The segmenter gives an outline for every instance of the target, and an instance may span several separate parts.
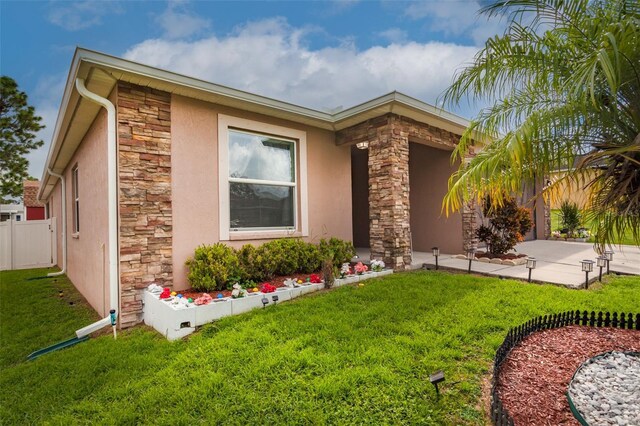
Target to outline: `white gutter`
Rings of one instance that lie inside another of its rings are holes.
[[[119,313],[119,283],[118,260],[118,235],[117,224],[118,220],[117,191],[117,155],[116,132],[116,111],[114,106],[109,100],[89,91],[85,86],[84,79],[76,78],[76,88],[82,97],[100,105],[107,110],[107,162],[108,174],[107,178],[108,194],[108,226],[109,230],[108,234],[109,250],[108,256],[109,262],[110,305],[111,315],[107,317],[95,324],[97,326],[101,324],[100,328],[108,324],[106,321],[109,320],[113,326]],[[78,337],[81,337],[80,332],[90,330],[89,333],[96,330],[89,326],[77,331]]]
[[[61,217],[62,225],[62,253],[63,263],[62,270],[58,272],[46,274],[50,277],[63,275],[66,273],[67,263],[67,235],[66,228],[67,224],[66,207],[66,184],[64,176],[60,174],[55,173],[49,168],[48,170],[49,174],[60,179],[61,183],[61,211],[62,219]]]

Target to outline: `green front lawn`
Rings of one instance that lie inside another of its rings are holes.
[[[495,351],[509,329],[535,316],[575,309],[635,312],[640,304],[640,279],[636,277],[612,278],[604,287],[581,291],[488,278],[432,272],[403,273],[368,282],[364,288],[348,287],[320,293],[210,324],[187,340],[170,343],[150,329],[142,326],[119,334],[117,341],[106,335],[27,363],[24,359],[30,351],[72,336],[74,330],[97,317],[77,302],[78,297],[65,279],[26,281],[28,277],[41,275],[43,271],[0,272],[0,424],[50,423],[57,424],[95,423],[116,424],[152,423],[171,424],[307,424],[483,424],[485,420],[480,399],[483,380],[487,378]],[[437,400],[427,375],[442,368],[447,376],[441,399]],[[66,290],[63,298],[58,297],[58,287]],[[77,300],[71,307],[68,297]]]
[[[560,209],[551,209],[551,230],[553,231],[560,230],[562,227],[560,215]],[[631,229],[627,229],[621,239],[617,239],[610,244],[616,245],[620,244],[627,245],[636,245],[635,241],[634,241]],[[585,228],[589,229],[592,235],[596,232],[596,223],[592,222],[582,223]],[[587,240],[592,243],[596,240],[592,237]]]

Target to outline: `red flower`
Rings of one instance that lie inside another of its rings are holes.
[[[171,290],[169,289],[171,288],[165,287],[159,297],[161,299],[166,299],[170,297]]]
[[[312,274],[310,277],[310,282],[313,283],[321,283],[321,279],[319,275],[317,274]]]
[[[271,293],[276,291],[276,287],[273,285],[269,283],[263,283],[261,286],[261,291],[264,293]]]

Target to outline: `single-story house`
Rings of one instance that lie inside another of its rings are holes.
[[[237,90],[89,50],[77,49],[70,69],[38,196],[46,204],[48,214],[56,219],[59,232],[58,260],[70,279],[98,312],[107,316],[110,308],[118,311],[121,328],[141,321],[142,289],[152,282],[182,290],[188,286],[185,262],[198,245],[222,242],[237,247],[247,243],[259,244],[274,238],[299,237],[312,242],[330,236],[353,241],[356,247],[369,247],[373,258],[381,259],[398,271],[411,264],[412,251],[430,251],[433,245],[448,253],[462,252],[465,245],[474,244],[475,211],[472,207],[445,218],[440,209],[449,176],[457,165],[450,162],[450,154],[468,124],[467,120],[395,91],[338,113],[323,112]],[[534,216],[542,223],[545,209],[537,208]],[[547,226],[540,226],[537,233],[543,237]]]

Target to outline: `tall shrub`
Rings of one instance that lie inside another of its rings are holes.
[[[574,236],[577,230],[581,224],[581,216],[580,211],[576,203],[573,203],[568,201],[564,201],[561,205],[560,210],[560,219],[563,230],[570,237]]]
[[[517,243],[524,240],[524,235],[531,230],[533,224],[530,212],[526,209],[517,205],[515,199],[511,198],[505,199],[502,205],[497,207],[493,205],[490,199],[486,197],[483,207],[483,216],[488,219],[488,225],[481,225],[476,232],[478,239],[486,244],[489,252],[494,255],[501,255],[514,248]]]

